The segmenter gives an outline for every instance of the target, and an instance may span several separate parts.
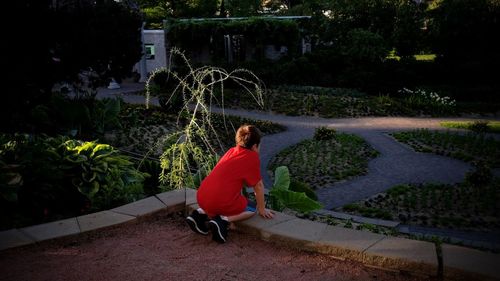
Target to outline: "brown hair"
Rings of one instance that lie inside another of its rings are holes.
[[[254,144],[259,145],[260,143],[261,138],[261,134],[260,130],[256,127],[252,125],[243,125],[237,130],[235,138],[236,144],[245,148],[251,149]]]

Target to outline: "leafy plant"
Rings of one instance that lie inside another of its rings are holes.
[[[2,173],[0,177],[0,201],[7,205],[3,211],[16,217],[19,211],[28,219],[27,223],[30,224],[65,217],[79,215],[90,210],[100,210],[136,200],[143,196],[142,182],[147,175],[137,171],[127,157],[122,155],[109,145],[72,140],[67,137],[51,137],[32,135],[0,135],[0,169]],[[5,224],[10,226],[12,222]]]
[[[313,200],[317,201],[318,199],[316,193],[310,187],[307,183],[295,179],[291,179],[290,185],[289,188],[292,191],[299,192],[303,192],[307,195],[306,196]]]
[[[287,166],[281,166],[275,169],[275,175],[274,184],[269,193],[271,197],[270,201],[273,209],[281,210],[285,208],[289,208],[303,213],[308,213],[321,208],[323,206],[316,201],[310,198],[303,192],[296,192],[289,189],[290,183],[291,182],[289,172]]]
[[[83,194],[93,202],[100,207],[107,206],[111,206],[116,202],[130,202],[138,199],[143,195],[142,184],[146,174],[141,173],[134,168],[132,162],[126,157],[119,154],[117,150],[106,144],[99,144],[95,142],[82,142],[70,140],[63,143],[68,153],[64,157],[64,161],[77,164],[79,172],[70,182]]]
[[[215,104],[224,107],[224,82],[230,82],[240,86],[252,97],[259,106],[263,107],[262,88],[261,81],[252,73],[243,69],[239,69],[229,72],[221,68],[206,66],[194,69],[180,50],[173,48],[171,52],[172,56],[177,55],[182,59],[189,70],[187,74],[182,76],[175,71],[167,70],[171,78],[177,81],[178,85],[172,90],[169,99],[175,96],[182,97],[182,106],[178,116],[178,123],[182,119],[186,120],[179,130],[168,135],[163,143],[167,147],[160,159],[162,170],[160,177],[161,183],[177,189],[195,186],[195,182],[199,180],[200,173],[208,173],[216,163],[217,153],[214,143],[222,149],[223,145],[214,126],[210,107]],[[150,83],[160,71],[155,71],[147,81],[146,90],[146,106],[149,107]],[[223,127],[227,129],[227,123],[223,116]],[[216,95],[214,89],[220,89],[220,96]]]

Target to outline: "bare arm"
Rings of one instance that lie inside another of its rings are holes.
[[[265,218],[273,218],[274,213],[271,211],[265,208],[264,191],[264,185],[261,179],[253,188],[254,188],[257,206],[257,210],[259,215]]]

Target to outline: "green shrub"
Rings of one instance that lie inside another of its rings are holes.
[[[61,216],[73,216],[94,210],[111,208],[117,205],[137,200],[143,196],[142,184],[146,174],[137,171],[127,157],[120,154],[111,146],[94,142],[84,142],[70,139],[66,137],[53,137],[26,135],[1,135],[0,140],[0,170],[5,173],[0,177],[1,201],[8,201],[13,208],[21,208],[34,222],[38,222]]]
[[[336,135],[336,130],[332,128],[324,127],[320,127],[315,130],[315,133],[313,138],[318,141],[329,140],[334,139]]]
[[[487,121],[474,121],[470,126],[470,130],[471,130],[477,133],[485,133],[489,131],[490,130],[489,126],[489,122]]]

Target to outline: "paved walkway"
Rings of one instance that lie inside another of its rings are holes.
[[[446,130],[438,124],[443,121],[450,121],[471,120],[463,118],[419,118],[397,117],[373,117],[328,119],[316,117],[300,116],[287,116],[258,111],[224,109],[226,114],[270,121],[281,124],[287,127],[287,131],[263,137],[261,155],[261,170],[266,172],[269,161],[280,151],[305,139],[312,138],[315,128],[322,126],[328,126],[342,132],[355,134],[363,138],[375,149],[380,152],[379,156],[368,163],[368,174],[328,186],[316,191],[319,200],[327,210],[358,201],[384,191],[395,185],[411,183],[454,183],[463,181],[465,174],[473,168],[467,163],[447,157],[426,153],[416,152],[406,145],[398,142],[387,134],[391,132],[423,128]],[[144,104],[144,96],[133,95],[139,88],[135,85],[128,89],[99,91],[99,97],[112,97],[121,96],[126,102],[140,104]],[[484,237],[480,234],[470,234],[465,240],[458,237],[454,231],[446,232],[444,237],[459,239],[464,242],[471,241],[484,245]],[[437,235],[434,230],[411,229],[407,232],[417,235],[428,234]],[[271,187],[272,183],[268,173],[263,173],[265,186]],[[158,105],[158,100],[153,97],[149,103]],[[214,108],[214,112],[221,112],[220,108]],[[499,243],[498,239],[494,240],[495,244]]]
[[[441,121],[456,120],[462,119],[386,117],[381,117],[329,119],[303,116],[295,117],[286,116],[256,111],[225,109],[225,114],[234,115],[275,122],[287,126],[287,131],[263,137],[261,152],[261,170],[266,171],[271,158],[285,148],[313,136],[315,128],[322,126],[332,127],[339,131],[356,134],[364,139],[375,149],[380,152],[379,156],[369,162],[368,171],[366,175],[325,187],[317,191],[318,197],[325,209],[330,209],[354,202],[384,191],[397,184],[418,183],[453,183],[463,181],[465,175],[472,167],[467,163],[447,157],[431,154],[419,153],[405,145],[398,142],[389,136],[387,132],[420,128],[443,129],[439,124]],[[121,92],[129,94],[120,95],[126,102],[144,104],[144,97],[130,94],[137,91],[133,86],[131,89],[117,90],[106,90],[98,92],[100,97],[112,97]],[[265,186],[270,187],[271,181],[268,173],[263,173]],[[151,104],[158,104],[157,99],[151,98]],[[221,113],[220,109],[213,110]]]

